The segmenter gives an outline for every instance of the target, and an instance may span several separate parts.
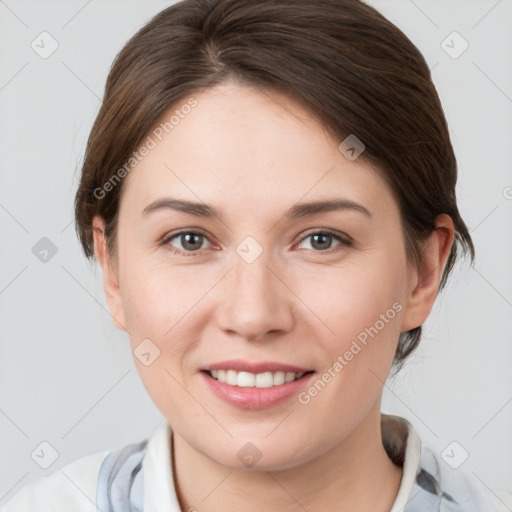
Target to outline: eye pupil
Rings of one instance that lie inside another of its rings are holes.
[[[189,249],[193,250],[196,249],[201,246],[202,238],[203,235],[194,233],[187,233],[181,235],[182,240],[182,244],[185,249]],[[191,237],[199,237],[199,244],[194,245],[190,240]]]
[[[201,252],[201,247],[205,237],[202,233],[190,231],[191,232],[185,232],[179,233],[171,237],[166,243],[173,239],[179,239],[182,247],[181,253]],[[310,239],[312,248],[319,252],[325,251],[326,249],[330,249],[334,238],[339,241],[339,237],[328,232],[317,232],[304,237]],[[350,245],[347,241],[340,245]],[[175,249],[180,252],[178,248]]]
[[[327,234],[315,234],[311,236],[313,241],[312,246],[316,248],[322,249],[326,249],[325,240],[328,239],[328,241],[332,241],[331,239],[331,235]],[[319,239],[320,245],[316,247],[315,247],[315,243],[316,245]],[[330,243],[328,243],[327,246],[330,246]],[[324,242],[324,245],[322,245],[322,242]]]

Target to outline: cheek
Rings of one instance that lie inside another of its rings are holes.
[[[159,339],[165,338],[169,330],[174,328],[194,305],[207,288],[208,283],[194,276],[190,266],[188,271],[178,268],[172,268],[167,265],[155,265],[151,257],[137,259],[135,258],[125,260],[124,275],[124,285],[122,289],[122,298],[123,306],[131,332],[137,332],[146,336],[152,335]]]
[[[130,344],[139,373],[150,395],[158,402],[162,390],[172,390],[173,396],[179,396],[182,391],[175,379],[182,380],[181,376],[191,364],[190,358],[196,348],[209,317],[203,310],[208,305],[207,294],[215,281],[214,276],[205,275],[198,278],[197,271],[191,266],[176,267],[172,268],[168,265],[154,264],[149,258],[133,259],[125,262],[125,284],[123,288],[123,306],[130,337]],[[147,351],[159,354],[150,365],[146,366],[137,354]]]
[[[321,403],[336,403],[340,412],[349,410],[363,414],[378,396],[389,373],[399,339],[402,313],[404,306],[404,292],[406,285],[406,259],[397,251],[382,249],[358,255],[357,261],[339,268],[334,268],[325,276],[308,281],[308,287],[316,287],[317,292],[311,295],[305,288],[302,293],[314,299],[308,306],[315,311],[325,324],[318,327],[317,333],[324,333],[316,337],[326,358],[323,376],[333,384],[326,385],[329,389],[318,402],[318,408]]]
[[[391,324],[397,324],[399,319],[397,314],[399,307],[392,305],[402,300],[405,283],[405,268],[400,261],[395,261],[377,254],[372,258],[362,258],[358,263],[325,269],[310,278],[301,280],[299,296],[307,298],[307,306],[324,322],[325,334],[324,339],[333,339],[341,348],[366,328],[375,324],[384,314],[387,320],[385,332],[391,331],[387,327]]]
[[[180,414],[190,417],[198,414],[194,402],[180,384],[183,380],[183,370],[189,363],[189,355],[196,347],[195,340],[199,339],[199,331],[203,328],[198,313],[201,304],[198,300],[208,288],[204,282],[202,286],[190,275],[176,270],[157,268],[142,260],[134,260],[124,266],[126,278],[123,290],[123,303],[130,335],[130,343],[138,373],[148,394],[159,409],[168,417],[174,417],[178,409]]]
[[[337,425],[347,421],[346,415],[349,410],[354,423],[365,414],[379,396],[390,370],[399,338],[403,303],[404,269],[399,259],[383,259],[381,254],[371,265],[369,257],[364,264],[354,265],[332,273],[329,280],[316,280],[317,292],[310,307],[316,311],[325,324],[317,328],[317,340],[325,356],[324,365],[317,378],[327,383],[324,387],[321,383],[308,389],[302,397],[301,404],[311,402],[315,416],[321,417],[327,404],[334,404],[325,420],[328,424]]]

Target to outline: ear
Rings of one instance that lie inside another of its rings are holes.
[[[107,250],[105,234],[105,223],[103,218],[96,214],[93,219],[93,229],[94,249],[95,255],[102,269],[104,291],[109,309],[115,325],[119,329],[123,331],[127,331],[125,317],[120,292],[118,276]]]
[[[409,294],[406,300],[405,310],[402,319],[401,331],[408,331],[422,325],[429,315],[436,299],[443,271],[446,265],[454,239],[454,228],[452,218],[446,214],[440,214],[435,221],[435,228],[430,236],[423,244],[423,256],[418,268],[412,269],[409,281]]]

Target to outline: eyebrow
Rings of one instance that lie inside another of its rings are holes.
[[[359,212],[370,218],[373,216],[370,211],[362,205],[351,200],[340,198],[332,198],[334,199],[322,200],[296,204],[285,213],[283,220],[287,221],[333,211],[346,210]],[[148,215],[154,212],[164,210],[174,210],[193,215],[198,217],[209,218],[217,217],[222,219],[221,214],[214,208],[204,203],[167,197],[156,200],[144,208],[143,214]]]

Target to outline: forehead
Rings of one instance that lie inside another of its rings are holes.
[[[340,141],[334,140],[317,120],[291,99],[279,93],[266,93],[250,87],[229,83],[190,96],[166,111],[149,135],[151,148],[129,174],[123,188],[123,203],[136,207],[139,212],[150,202],[167,194],[218,205],[221,210],[231,205],[255,211],[262,206],[267,209],[275,206],[292,204],[300,200],[337,195],[350,195],[350,199],[376,207],[378,203],[385,203],[387,185],[374,168],[361,160],[350,161],[337,149]]]

